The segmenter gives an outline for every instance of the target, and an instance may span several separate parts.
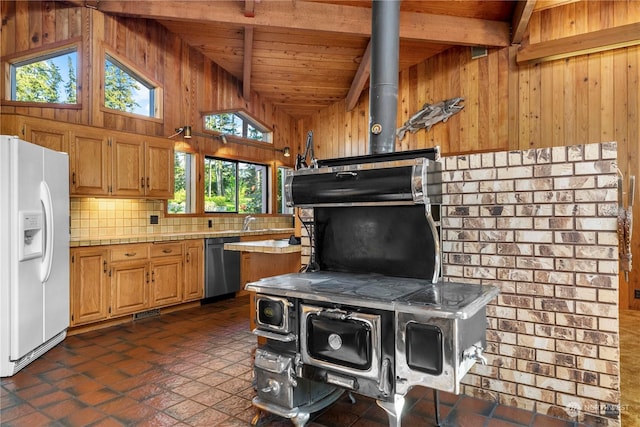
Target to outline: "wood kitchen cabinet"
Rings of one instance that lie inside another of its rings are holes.
[[[150,279],[149,266],[147,261],[140,261],[136,262],[113,263],[111,270],[112,274],[111,281],[112,294],[111,295],[111,315],[113,316],[143,311],[147,309],[149,300],[148,296]]]
[[[161,308],[201,299],[204,295],[204,245],[202,239],[194,240],[147,243],[120,244],[108,246],[71,248],[71,325],[76,326],[89,324],[145,311],[156,308]]]
[[[145,310],[149,305],[149,288],[150,278],[148,244],[116,245],[110,247],[111,263],[110,267],[111,279],[111,315],[113,316]]]
[[[85,248],[72,248],[71,253],[71,291],[70,295],[71,301],[71,325],[73,326],[107,319],[109,315],[109,302],[110,298],[109,291],[108,260],[109,251],[103,247],[89,247]]]
[[[151,278],[150,287],[150,308],[153,308],[178,303],[182,301],[183,282],[183,243],[160,243],[160,244],[150,244],[151,259],[150,264]]]
[[[109,146],[109,139],[105,136],[103,131],[88,129],[81,132],[72,132],[70,143],[70,176],[71,180],[70,191],[71,195],[106,196],[110,195],[110,187],[111,177],[110,168],[111,160]]]
[[[68,126],[61,124],[52,124],[45,126],[37,122],[26,120],[22,125],[22,134],[21,139],[25,140],[44,147],[57,151],[69,153],[69,143]]]
[[[143,142],[132,136],[121,137],[111,139],[112,161],[112,184],[111,195],[122,197],[145,197],[165,199],[173,197],[174,189],[174,154],[173,147],[164,142],[150,141]]]
[[[56,151],[65,152],[69,153],[69,127],[68,123],[46,120],[38,118],[25,116],[7,114],[3,116],[0,122],[0,133],[7,135],[15,135],[24,140]]]
[[[144,146],[137,138],[119,138],[112,138],[111,144],[112,160],[111,168],[112,174],[112,195],[122,197],[140,197],[145,195],[146,184],[145,179]]]
[[[165,199],[173,198],[175,189],[174,184],[175,171],[174,173],[175,159],[173,145],[168,144],[164,141],[147,141],[145,144],[145,162],[146,178],[145,176],[146,191],[145,195],[152,198]]]
[[[69,153],[69,171],[70,193],[73,196],[169,199],[174,196],[174,155],[173,142],[160,137],[146,136],[88,126],[65,123],[52,120],[16,115],[8,115],[0,124],[4,134],[14,134],[27,141],[52,149]]]
[[[184,286],[184,294],[183,292],[184,301],[188,301],[200,299],[204,298],[204,239],[190,240],[185,242]]]

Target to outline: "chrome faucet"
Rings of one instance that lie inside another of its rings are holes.
[[[247,215],[244,219],[242,231],[248,231],[250,228],[251,221],[252,222],[256,220],[255,216]]]

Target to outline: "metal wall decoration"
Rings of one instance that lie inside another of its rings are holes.
[[[401,127],[396,130],[396,135],[400,141],[403,139],[407,131],[414,133],[419,130],[424,128],[428,131],[433,125],[441,121],[446,122],[449,117],[457,113],[463,109],[465,105],[457,105],[465,98],[457,97],[433,104],[425,103],[422,109],[416,113],[407,121]]]

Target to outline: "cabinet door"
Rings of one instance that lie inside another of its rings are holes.
[[[174,194],[174,152],[172,143],[149,141],[146,145],[146,196],[151,197],[165,199],[173,198]]]
[[[151,261],[151,283],[150,287],[151,299],[150,306],[154,307],[167,305],[177,303],[182,300],[182,286],[183,280],[182,257],[167,257]]]
[[[145,196],[146,181],[144,174],[144,144],[134,139],[120,139],[112,139],[112,195],[117,196]]]
[[[83,130],[82,133],[73,133],[70,142],[71,195],[86,195],[105,196],[109,194],[110,172],[109,142],[106,136],[102,132]]]
[[[195,240],[186,242],[185,272],[184,291],[184,300],[187,301],[191,300],[202,299],[204,295],[204,240]]]
[[[69,152],[68,141],[68,130],[64,129],[57,130],[55,129],[40,129],[29,124],[25,124],[25,140],[30,142],[56,151],[65,152]]]
[[[78,325],[108,318],[109,304],[107,262],[107,250],[99,248],[73,248],[71,252],[71,325]]]
[[[112,306],[112,316],[136,312],[145,310],[148,306],[148,290],[150,281],[150,277],[147,260],[142,262],[120,263],[112,264],[112,278],[111,276],[112,290],[111,300]]]

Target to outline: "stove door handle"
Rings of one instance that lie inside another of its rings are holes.
[[[389,372],[391,364],[389,359],[385,358],[382,363],[380,371],[378,383],[378,387],[379,391],[383,393],[384,396],[389,396],[391,392],[391,385]]]
[[[331,319],[340,320],[345,320],[349,318],[350,317],[350,313],[339,309],[327,309],[319,312],[318,315],[324,317]]]
[[[342,172],[338,172],[335,174],[336,178],[340,179],[349,178],[353,178],[357,177],[358,173],[357,172],[349,171],[340,171]]]

